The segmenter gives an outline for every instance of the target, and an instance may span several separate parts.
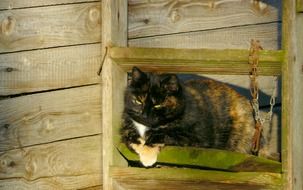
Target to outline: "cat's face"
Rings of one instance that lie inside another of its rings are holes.
[[[131,75],[131,79],[125,93],[125,112],[134,119],[134,120],[147,126],[155,128],[165,124],[179,117],[183,113],[184,109],[184,100],[181,86],[178,79],[176,75],[170,74],[164,74],[160,75],[145,73],[138,69],[139,68],[133,67]]]

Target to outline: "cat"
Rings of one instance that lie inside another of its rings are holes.
[[[244,153],[251,154],[253,137],[255,132],[255,123],[252,106],[247,99],[225,84],[209,79],[194,79],[182,82],[176,74],[162,74],[146,73],[142,71],[137,67],[133,67],[129,84],[125,90],[123,120],[120,132],[122,142],[139,155],[141,163],[146,167],[154,165],[161,148],[165,145],[184,146],[188,146],[221,149]]]

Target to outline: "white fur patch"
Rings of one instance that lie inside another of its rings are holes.
[[[143,138],[145,134],[145,132],[149,130],[150,129],[146,126],[133,120],[133,124],[134,124],[140,136]]]

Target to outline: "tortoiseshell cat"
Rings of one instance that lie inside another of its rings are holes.
[[[188,146],[212,148],[229,150],[244,153],[251,153],[252,140],[254,133],[255,121],[254,121],[252,108],[248,100],[226,85],[222,83],[211,80],[192,80],[182,83],[175,74],[161,74],[145,73],[135,67],[132,70],[130,83],[126,89],[125,94],[125,106],[123,116],[123,125],[120,131],[122,137],[122,141],[131,149],[139,154],[141,162],[145,166],[151,166],[156,162],[161,146],[165,145]]]

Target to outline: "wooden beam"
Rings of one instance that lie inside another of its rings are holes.
[[[110,57],[123,68],[126,70],[130,70],[134,66],[138,66],[144,70],[160,72],[182,72],[186,73],[191,72],[196,73],[219,74],[237,74],[248,75],[250,71],[250,67],[248,63],[248,57],[249,53],[248,50],[234,50],[228,49],[224,50],[202,49],[181,49],[147,48],[126,48],[114,47],[110,49]],[[262,50],[260,53],[259,75],[281,75],[281,64],[283,61],[283,51]]]
[[[168,181],[176,181],[177,185],[177,181],[202,182],[206,182],[213,183],[211,182],[227,184],[227,186],[233,184],[259,185],[264,187],[260,189],[281,189],[281,174],[276,173],[256,172],[232,172],[214,171],[194,169],[176,168],[151,168],[147,169],[143,168],[138,168],[130,167],[126,168],[118,167],[112,167],[110,172],[113,178],[118,181],[129,181],[148,180],[152,180],[156,182],[157,180]]]
[[[101,75],[102,83],[102,114],[103,144],[103,190],[111,190],[113,189],[111,177],[109,175],[109,167],[114,164],[117,165],[126,165],[127,163],[121,157],[117,151],[113,146],[119,137],[118,132],[120,127],[123,101],[123,90],[126,85],[126,73],[121,69],[110,59],[105,59],[103,66]],[[127,1],[123,0],[118,0],[114,1],[110,0],[102,0],[102,55],[105,56],[106,48],[113,46],[118,46],[123,47],[127,46]]]
[[[292,142],[294,133],[293,129],[293,125],[295,121],[293,119],[293,111],[294,105],[293,100],[294,96],[293,91],[294,87],[293,68],[295,57],[295,19],[296,9],[294,0],[282,0],[283,6],[282,35],[282,47],[285,52],[284,60],[284,64],[282,66],[282,129],[282,141],[281,145],[282,163],[282,167],[284,182],[284,189],[293,189],[293,184],[295,180],[293,177],[293,172],[295,168],[293,166],[293,159],[297,159],[293,155],[294,150]]]
[[[293,150],[293,178],[297,180],[294,180],[293,188],[296,190],[299,190],[303,188],[303,180],[298,180],[299,179],[303,179],[303,157],[300,155],[303,155],[303,147],[302,149],[303,141],[303,117],[302,119],[303,111],[303,100],[301,95],[303,94],[303,53],[302,55],[303,49],[303,13],[299,13],[301,14],[297,14],[296,23],[296,45],[297,49],[296,54],[296,60],[294,64],[293,72],[294,82],[294,96],[293,121],[294,119],[293,128],[293,138],[292,142]]]
[[[163,148],[158,156],[157,163],[162,164],[171,164],[181,166],[188,166],[214,169],[230,171],[245,171],[266,172],[270,172],[281,173],[281,163],[263,158],[258,157],[251,155],[227,151],[225,150],[209,149],[190,147],[184,147],[168,146]],[[138,155],[130,151],[125,145],[121,143],[118,147],[119,150],[127,160],[132,161],[139,161]]]

